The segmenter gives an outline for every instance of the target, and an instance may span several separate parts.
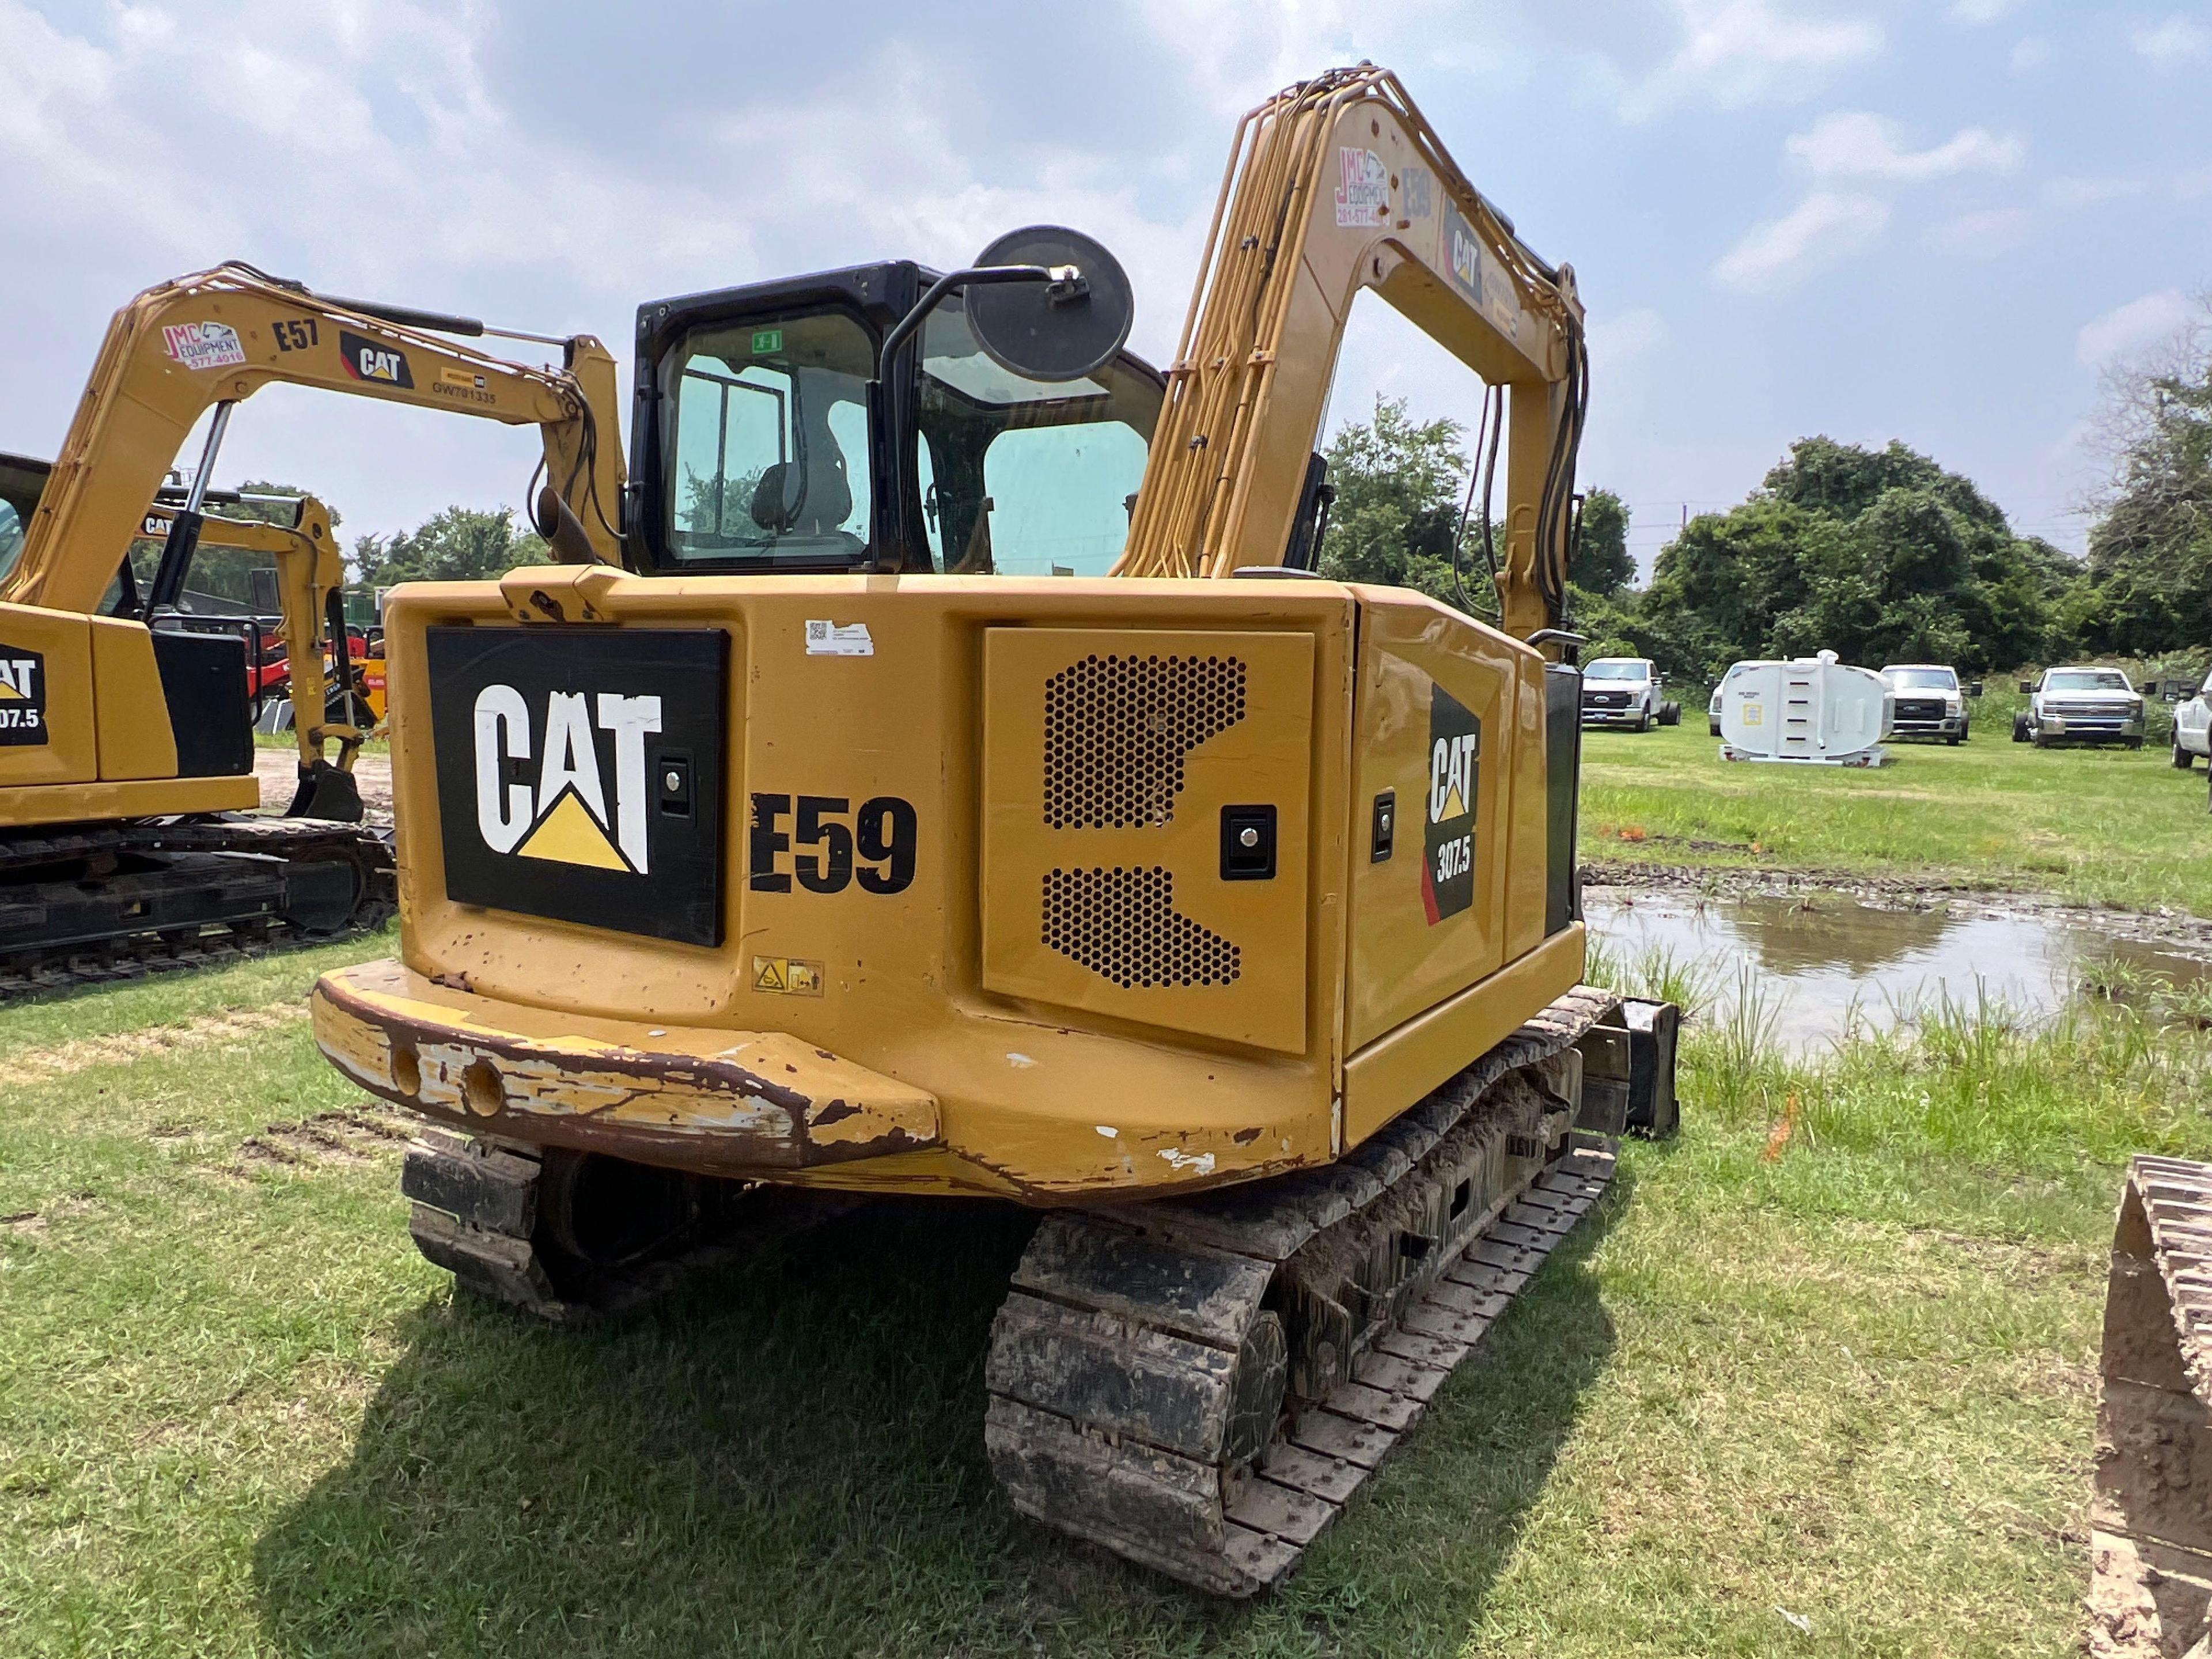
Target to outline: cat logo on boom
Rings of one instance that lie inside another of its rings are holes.
[[[45,745],[48,741],[46,717],[46,693],[42,653],[0,644],[0,745]]]
[[[386,343],[341,330],[339,337],[340,360],[347,373],[356,380],[411,389],[416,386],[405,352]]]
[[[659,696],[554,691],[548,694],[538,721],[521,690],[496,682],[479,691],[474,707],[477,823],[484,843],[498,854],[642,876],[649,872],[646,737],[662,729]],[[602,763],[602,738],[611,749],[612,799],[609,799]],[[539,757],[534,788],[526,773],[534,754]]]

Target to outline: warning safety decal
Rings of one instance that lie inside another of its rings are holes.
[[[1422,891],[1427,921],[1431,925],[1470,908],[1474,896],[1474,872],[1480,737],[1480,719],[1438,686],[1433,685]]]
[[[779,994],[818,997],[823,994],[823,964],[819,962],[798,958],[756,957],[752,957],[753,990]]]
[[[45,745],[48,741],[46,714],[46,692],[43,654],[36,651],[0,644],[0,746]]]

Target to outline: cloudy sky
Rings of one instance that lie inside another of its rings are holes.
[[[2075,503],[2093,476],[2081,442],[2103,365],[2169,332],[2212,271],[2212,4],[2037,0],[1095,0],[1094,3],[495,5],[463,0],[196,0],[188,7],[75,0],[0,0],[0,304],[12,324],[0,386],[0,449],[50,455],[59,443],[108,314],[140,287],[234,256],[323,288],[626,343],[640,300],[884,256],[958,262],[1004,228],[1050,219],[1090,229],[1121,252],[1139,285],[1138,350],[1170,354],[1236,115],[1287,80],[1363,56],[1397,68],[1468,172],[1543,255],[1575,264],[1592,320],[1595,387],[1583,477],[1626,496],[1646,562],[1682,515],[1738,500],[1796,435],[1905,441],[1978,477],[2022,528],[2079,547]],[[448,502],[520,502],[536,443],[507,428],[271,389],[240,410],[217,481],[276,476],[317,489],[357,532],[407,526]],[[1377,391],[1409,397],[1418,414],[1472,415],[1476,389],[1377,303],[1355,317],[1331,420],[1362,415]]]

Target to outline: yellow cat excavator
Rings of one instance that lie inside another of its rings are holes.
[[[997,1321],[986,1374],[993,1468],[1022,1510],[1212,1591],[1244,1595],[1280,1581],[1604,1185],[1623,1126],[1672,1127],[1674,1010],[1587,988],[1574,860],[1579,688],[1561,613],[1587,375],[1573,273],[1540,259],[1467,180],[1393,76],[1364,65],[1288,88],[1243,123],[1178,354],[1164,379],[1124,349],[1130,299],[1112,257],[1073,231],[1020,230],[942,276],[896,261],[690,295],[640,307],[626,562],[397,589],[387,602],[403,956],[323,977],[313,999],[318,1042],[343,1074],[434,1124],[404,1172],[417,1244],[468,1288],[563,1322],[621,1308],[806,1206],[873,1194],[989,1195],[1047,1210]],[[1314,570],[1330,491],[1314,450],[1347,312],[1374,290],[1495,388],[1507,451],[1495,629],[1409,591],[1325,580]]]
[[[615,557],[620,546],[610,523],[622,489],[612,358],[588,336],[564,341],[565,369],[540,369],[488,356],[427,332],[485,333],[477,321],[320,296],[240,264],[151,288],[114,317],[58,461],[0,464],[0,995],[189,963],[279,935],[325,935],[380,922],[392,908],[392,854],[385,833],[366,827],[350,768],[364,735],[343,619],[343,562],[319,502],[244,501],[207,487],[235,406],[265,384],[284,382],[540,427],[544,436],[551,527],[564,557]],[[290,664],[300,755],[300,785],[285,817],[259,817],[251,730],[263,660],[280,641]],[[161,486],[193,427],[213,411],[190,488]],[[326,695],[323,656],[331,643],[335,695]],[[262,519],[225,517],[233,504]]]

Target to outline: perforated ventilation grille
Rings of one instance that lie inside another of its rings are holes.
[[[1172,822],[1176,799],[1184,787],[1184,760],[1193,749],[1245,717],[1246,667],[1233,656],[1091,655],[1050,678],[1046,685],[1045,820],[1051,828],[1128,828]]]
[[[1229,985],[1241,975],[1241,947],[1173,909],[1173,874],[1163,867],[1053,869],[1042,881],[1042,938],[1045,945],[1125,988]]]

